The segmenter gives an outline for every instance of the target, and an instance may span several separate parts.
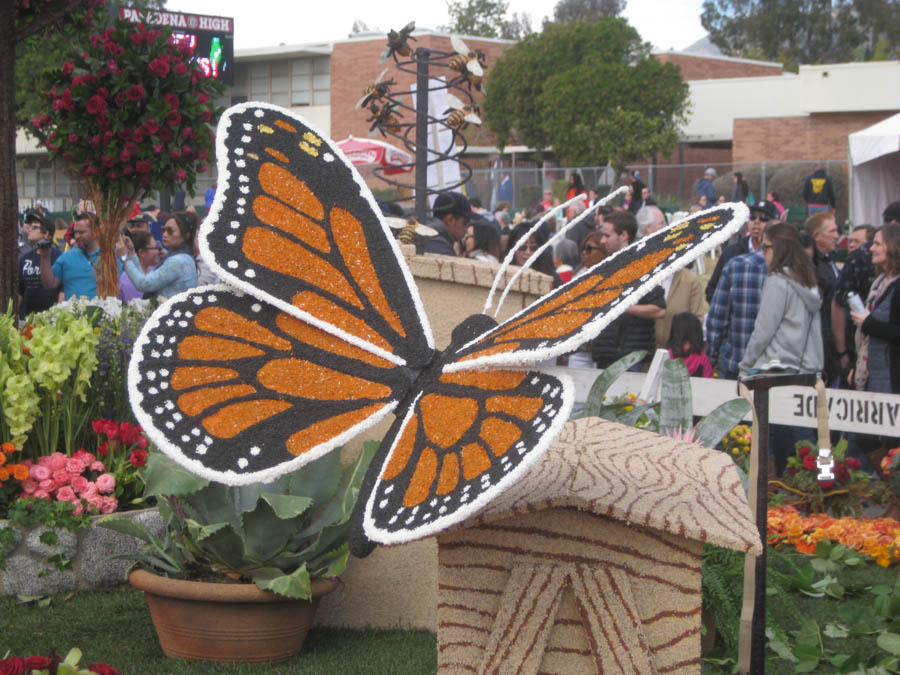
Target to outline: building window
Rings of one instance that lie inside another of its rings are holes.
[[[292,62],[292,83],[291,104],[295,106],[307,106],[311,104],[311,89],[312,67],[312,60],[308,58],[296,60]]]
[[[234,82],[230,92],[230,101],[232,105],[250,100],[264,101],[287,107],[294,106],[325,105],[330,104],[330,56],[316,56],[296,59],[289,61],[259,62],[244,64],[236,64]]]

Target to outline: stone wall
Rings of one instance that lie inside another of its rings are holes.
[[[137,549],[143,544],[139,539],[95,525],[102,516],[94,516],[90,526],[74,532],[56,528],[57,542],[51,545],[41,542],[41,535],[51,529],[40,524],[25,530],[14,529],[17,544],[5,555],[6,571],[0,571],[0,595],[44,595],[116,585],[125,583],[125,573],[132,563],[128,560],[106,560],[110,556],[126,553]],[[162,536],[162,521],[156,508],[122,513],[144,525],[156,536]],[[47,559],[58,554],[72,561],[71,570],[57,572]],[[0,520],[0,528],[8,526],[8,521]]]

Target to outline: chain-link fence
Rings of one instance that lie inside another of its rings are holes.
[[[532,207],[542,199],[543,190],[551,189],[555,197],[563,199],[568,185],[568,176],[574,172],[580,173],[586,188],[597,188],[601,197],[618,185],[628,182],[628,177],[637,170],[639,179],[650,188],[653,200],[668,210],[687,210],[697,199],[697,183],[707,168],[714,168],[717,174],[714,185],[717,194],[731,201],[735,172],[740,172],[747,183],[750,193],[749,201],[765,200],[767,192],[773,192],[778,201],[786,207],[794,218],[806,214],[806,203],[803,197],[803,182],[815,169],[817,162],[798,161],[660,165],[632,165],[619,176],[609,167],[540,168],[534,165],[473,170],[472,180],[466,185],[467,195],[478,197],[486,208],[493,208],[501,201],[510,201],[513,210]],[[840,221],[848,214],[849,163],[845,160],[830,160],[821,162],[833,184]]]

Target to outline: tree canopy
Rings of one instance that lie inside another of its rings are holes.
[[[447,0],[447,7],[450,20],[449,25],[444,27],[448,32],[484,37],[519,39],[532,32],[530,16],[526,13],[515,13],[507,20],[508,3],[503,0]]]
[[[704,28],[709,31],[711,39],[726,55],[780,61],[792,70],[801,63],[828,63],[871,60],[885,60],[900,57],[900,0],[789,0],[781,3],[768,0],[704,0],[701,21]]]
[[[594,21],[602,17],[614,17],[620,15],[624,10],[627,4],[627,0],[559,0],[554,9],[554,21],[558,23],[571,23],[575,21]]]
[[[496,135],[501,148],[511,142],[526,144],[537,151],[551,147],[557,156],[574,164],[604,164],[609,160],[616,168],[658,152],[669,153],[677,141],[679,125],[685,122],[689,91],[676,66],[661,63],[651,56],[649,46],[624,19],[603,17],[593,22],[577,22],[570,24],[547,24],[542,34],[529,36],[508,50],[489,73],[484,107],[486,124]]]

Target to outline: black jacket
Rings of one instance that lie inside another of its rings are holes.
[[[870,314],[860,327],[863,333],[885,340],[889,343],[889,354],[891,385],[892,393],[900,393],[900,287],[895,287],[889,311],[889,321],[885,322],[876,319]],[[899,283],[895,280],[894,284]]]
[[[655,327],[655,320],[642,318],[624,313],[610,323],[592,342],[591,347],[592,357],[599,368],[605,368],[618,359],[634,351],[648,349],[647,360],[652,359],[656,344]],[[665,296],[662,286],[656,286],[640,299],[637,304],[652,304],[665,309]]]
[[[803,195],[807,204],[820,205],[829,205],[833,210],[835,206],[835,198],[832,183],[830,179],[826,174],[824,169],[818,169],[805,179],[803,190]]]
[[[835,378],[839,377],[841,372],[840,362],[834,338],[831,319],[831,303],[834,295],[837,278],[837,274],[831,256],[823,254],[815,247],[813,260],[819,293],[822,299],[821,314],[821,321],[825,363],[824,368],[826,382],[830,382]]]
[[[453,246],[453,241],[446,229],[444,223],[435,218],[429,218],[425,221],[427,225],[437,230],[438,234],[432,237],[426,237],[423,249],[423,253],[433,253],[456,257],[457,254]]]

